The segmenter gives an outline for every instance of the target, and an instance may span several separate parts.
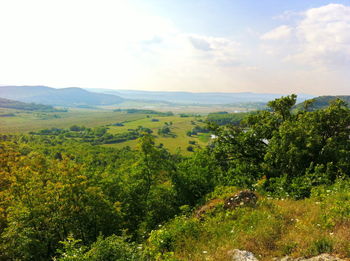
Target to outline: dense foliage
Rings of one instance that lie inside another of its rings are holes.
[[[212,113],[208,114],[207,119],[207,121],[215,123],[219,125],[228,125],[226,124],[238,125],[242,121],[244,117],[246,117],[248,113],[235,113],[219,112],[215,112],[217,113]]]
[[[67,139],[90,143],[94,145],[108,144],[119,143],[129,140],[134,140],[142,136],[146,133],[148,134],[153,133],[151,129],[140,126],[138,128],[130,130],[126,132],[115,134],[111,134],[106,131],[109,130],[105,127],[99,127],[94,129],[81,126],[74,125],[67,129],[54,128],[48,129],[44,129],[37,132],[30,132],[30,134],[35,135],[56,136],[62,140]]]
[[[228,185],[252,186],[260,179],[265,178],[264,184],[265,190],[284,195],[290,195],[296,198],[301,198],[309,196],[311,188],[316,185],[333,183],[337,178],[348,178],[350,174],[350,139],[350,110],[342,100],[335,100],[330,106],[324,109],[310,112],[303,111],[293,114],[292,109],[296,100],[296,95],[274,100],[268,104],[270,111],[261,111],[246,118],[240,126],[236,127],[231,125],[215,129],[218,137],[212,150],[222,171],[226,173],[225,178]]]
[[[105,128],[91,129],[75,125],[68,129],[50,129],[28,135],[2,135],[0,146],[0,260],[49,260],[54,257],[58,260],[173,260],[173,252],[181,247],[180,242],[184,235],[192,240],[207,236],[201,229],[201,219],[187,218],[193,208],[204,203],[208,198],[214,198],[213,193],[221,194],[232,187],[249,188],[269,197],[301,199],[313,196],[322,197],[322,193],[316,194],[317,189],[347,180],[350,174],[350,109],[339,99],[323,110],[291,112],[296,100],[295,94],[269,102],[269,109],[250,114],[238,125],[210,125],[215,136],[207,148],[195,150],[190,157],[171,154],[164,148],[155,144],[152,135],[146,130],[140,130],[138,150],[132,150],[127,147],[120,150],[92,145],[101,144],[107,133]],[[261,209],[244,212],[233,212],[236,222],[230,221],[230,225],[245,230],[255,219],[257,227],[264,220],[270,207],[267,202]],[[349,218],[348,195],[344,199],[346,203],[339,210],[344,222]],[[272,223],[280,229],[283,224],[279,220],[282,214],[271,210]],[[226,213],[222,213],[209,224],[225,221]],[[328,215],[337,215],[336,210]],[[164,128],[171,128],[170,122]],[[241,214],[248,215],[245,219]]]

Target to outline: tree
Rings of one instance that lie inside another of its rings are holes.
[[[295,105],[297,96],[294,94],[292,94],[292,95],[284,97],[268,102],[267,106],[275,113],[279,116],[282,117],[283,120],[286,120],[290,118],[291,116],[291,110],[294,105]]]

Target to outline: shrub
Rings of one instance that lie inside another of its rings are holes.
[[[318,255],[324,253],[329,253],[333,251],[333,243],[331,239],[325,237],[314,241],[311,246],[309,250],[309,254],[313,256]]]

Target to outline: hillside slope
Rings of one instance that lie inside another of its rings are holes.
[[[313,99],[312,98],[313,102],[309,107],[310,110],[315,110],[324,108],[330,105],[331,102],[337,99],[340,99],[344,101],[348,104],[349,107],[350,103],[350,95],[344,95],[342,96],[320,96]],[[296,107],[296,109],[302,109],[304,106],[305,102],[301,102],[303,103],[299,103]]]
[[[0,108],[5,108],[21,110],[38,111],[56,111],[56,109],[49,105],[38,104],[32,103],[27,103],[13,100],[2,98],[0,98]]]
[[[298,257],[311,257],[326,253],[345,258],[349,256],[350,247],[349,238],[349,201],[345,200],[349,198],[349,183],[342,182],[331,187],[320,187],[314,190],[310,198],[302,200],[294,200],[285,198],[275,199],[265,195],[258,195],[258,200],[251,203],[251,198],[245,197],[240,198],[243,192],[237,192],[237,188],[233,187],[218,188],[214,193],[208,195],[206,204],[191,212],[178,216],[157,230],[152,231],[146,246],[153,253],[157,253],[159,260],[190,260],[194,261],[209,260],[223,261],[228,260],[237,260],[232,257],[232,250],[237,249],[248,250],[256,256],[258,260],[266,261],[275,260],[293,260]],[[339,259],[314,259],[318,260],[341,260]],[[257,260],[255,259],[236,259],[239,260]],[[281,259],[287,255],[289,258]]]
[[[9,99],[17,100],[23,102],[31,102],[49,105],[67,106],[88,105],[106,105],[117,104],[123,101],[124,99],[118,96],[114,95],[90,92],[83,89],[74,87],[68,88],[57,89],[44,86],[0,86],[0,97],[4,98]]]

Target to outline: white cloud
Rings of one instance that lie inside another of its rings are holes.
[[[227,67],[232,67],[240,66],[244,61],[247,55],[247,52],[243,50],[238,42],[231,40],[227,38],[217,37],[212,37],[200,35],[189,35],[188,39],[192,46],[194,51],[198,51],[202,53],[201,57],[211,61],[220,66]]]
[[[347,66],[350,65],[350,7],[339,4],[330,4],[328,5],[311,9],[306,12],[303,20],[297,25],[297,34],[298,40],[301,46],[301,51],[291,58],[297,61],[307,63],[318,66],[337,67]]]
[[[297,20],[294,26],[290,26],[282,25],[262,35],[261,39],[265,41],[263,48],[267,53],[274,55],[279,55],[284,54],[284,60],[310,66],[316,68],[338,69],[350,65],[350,7],[339,4],[330,4],[324,6],[310,9],[304,12],[299,20]],[[276,41],[267,43],[266,40],[274,40]],[[281,41],[286,39],[290,41]]]
[[[292,28],[286,25],[282,25],[262,35],[261,38],[263,40],[278,40],[285,39],[290,37],[292,33]]]

